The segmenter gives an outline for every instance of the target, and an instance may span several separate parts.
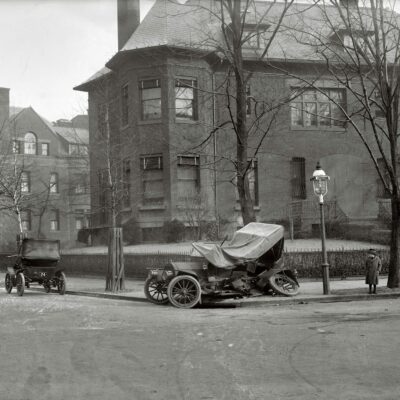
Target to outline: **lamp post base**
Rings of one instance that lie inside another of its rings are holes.
[[[321,265],[322,269],[323,285],[323,294],[325,295],[329,295],[330,293],[329,273],[329,265],[328,263],[324,263],[322,264]]]

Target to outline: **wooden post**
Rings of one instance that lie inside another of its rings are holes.
[[[106,280],[106,290],[108,291],[117,292],[125,289],[124,259],[123,251],[122,228],[109,228],[108,249],[108,264]]]

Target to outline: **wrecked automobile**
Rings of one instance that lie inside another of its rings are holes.
[[[274,295],[295,296],[299,290],[296,270],[285,268],[282,258],[284,243],[284,228],[280,225],[260,223],[251,223],[234,233],[232,240],[221,245],[214,243],[193,243],[192,261],[186,262],[172,262],[159,269],[151,269],[145,283],[144,291],[147,299],[156,304],[170,303],[177,308],[191,308],[205,301],[219,301],[230,298],[239,298],[271,294]]]

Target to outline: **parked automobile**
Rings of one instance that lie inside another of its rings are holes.
[[[162,268],[150,270],[143,290],[148,300],[156,304],[164,304],[169,302],[174,306],[180,308],[192,308],[206,299],[216,301],[228,298],[240,298],[244,297],[271,294],[277,294],[287,296],[295,296],[299,290],[299,285],[296,271],[285,268],[283,263],[282,256],[284,244],[284,229],[281,225],[258,223],[251,223],[235,232],[231,241],[221,245],[213,243],[193,243],[194,253],[191,262],[172,262]]]
[[[46,292],[50,292],[51,287],[57,288],[60,295],[65,294],[66,286],[66,277],[64,272],[57,266],[60,259],[60,242],[57,240],[44,240],[25,238],[20,241],[18,248],[18,254],[15,255],[16,259],[14,265],[8,268],[5,277],[5,289],[9,294],[15,286],[19,296],[23,296],[25,287],[29,288],[32,283],[37,283],[43,286]]]

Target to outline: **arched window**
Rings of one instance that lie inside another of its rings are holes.
[[[31,154],[36,155],[37,141],[35,134],[29,132],[25,134],[24,141],[24,154]]]

